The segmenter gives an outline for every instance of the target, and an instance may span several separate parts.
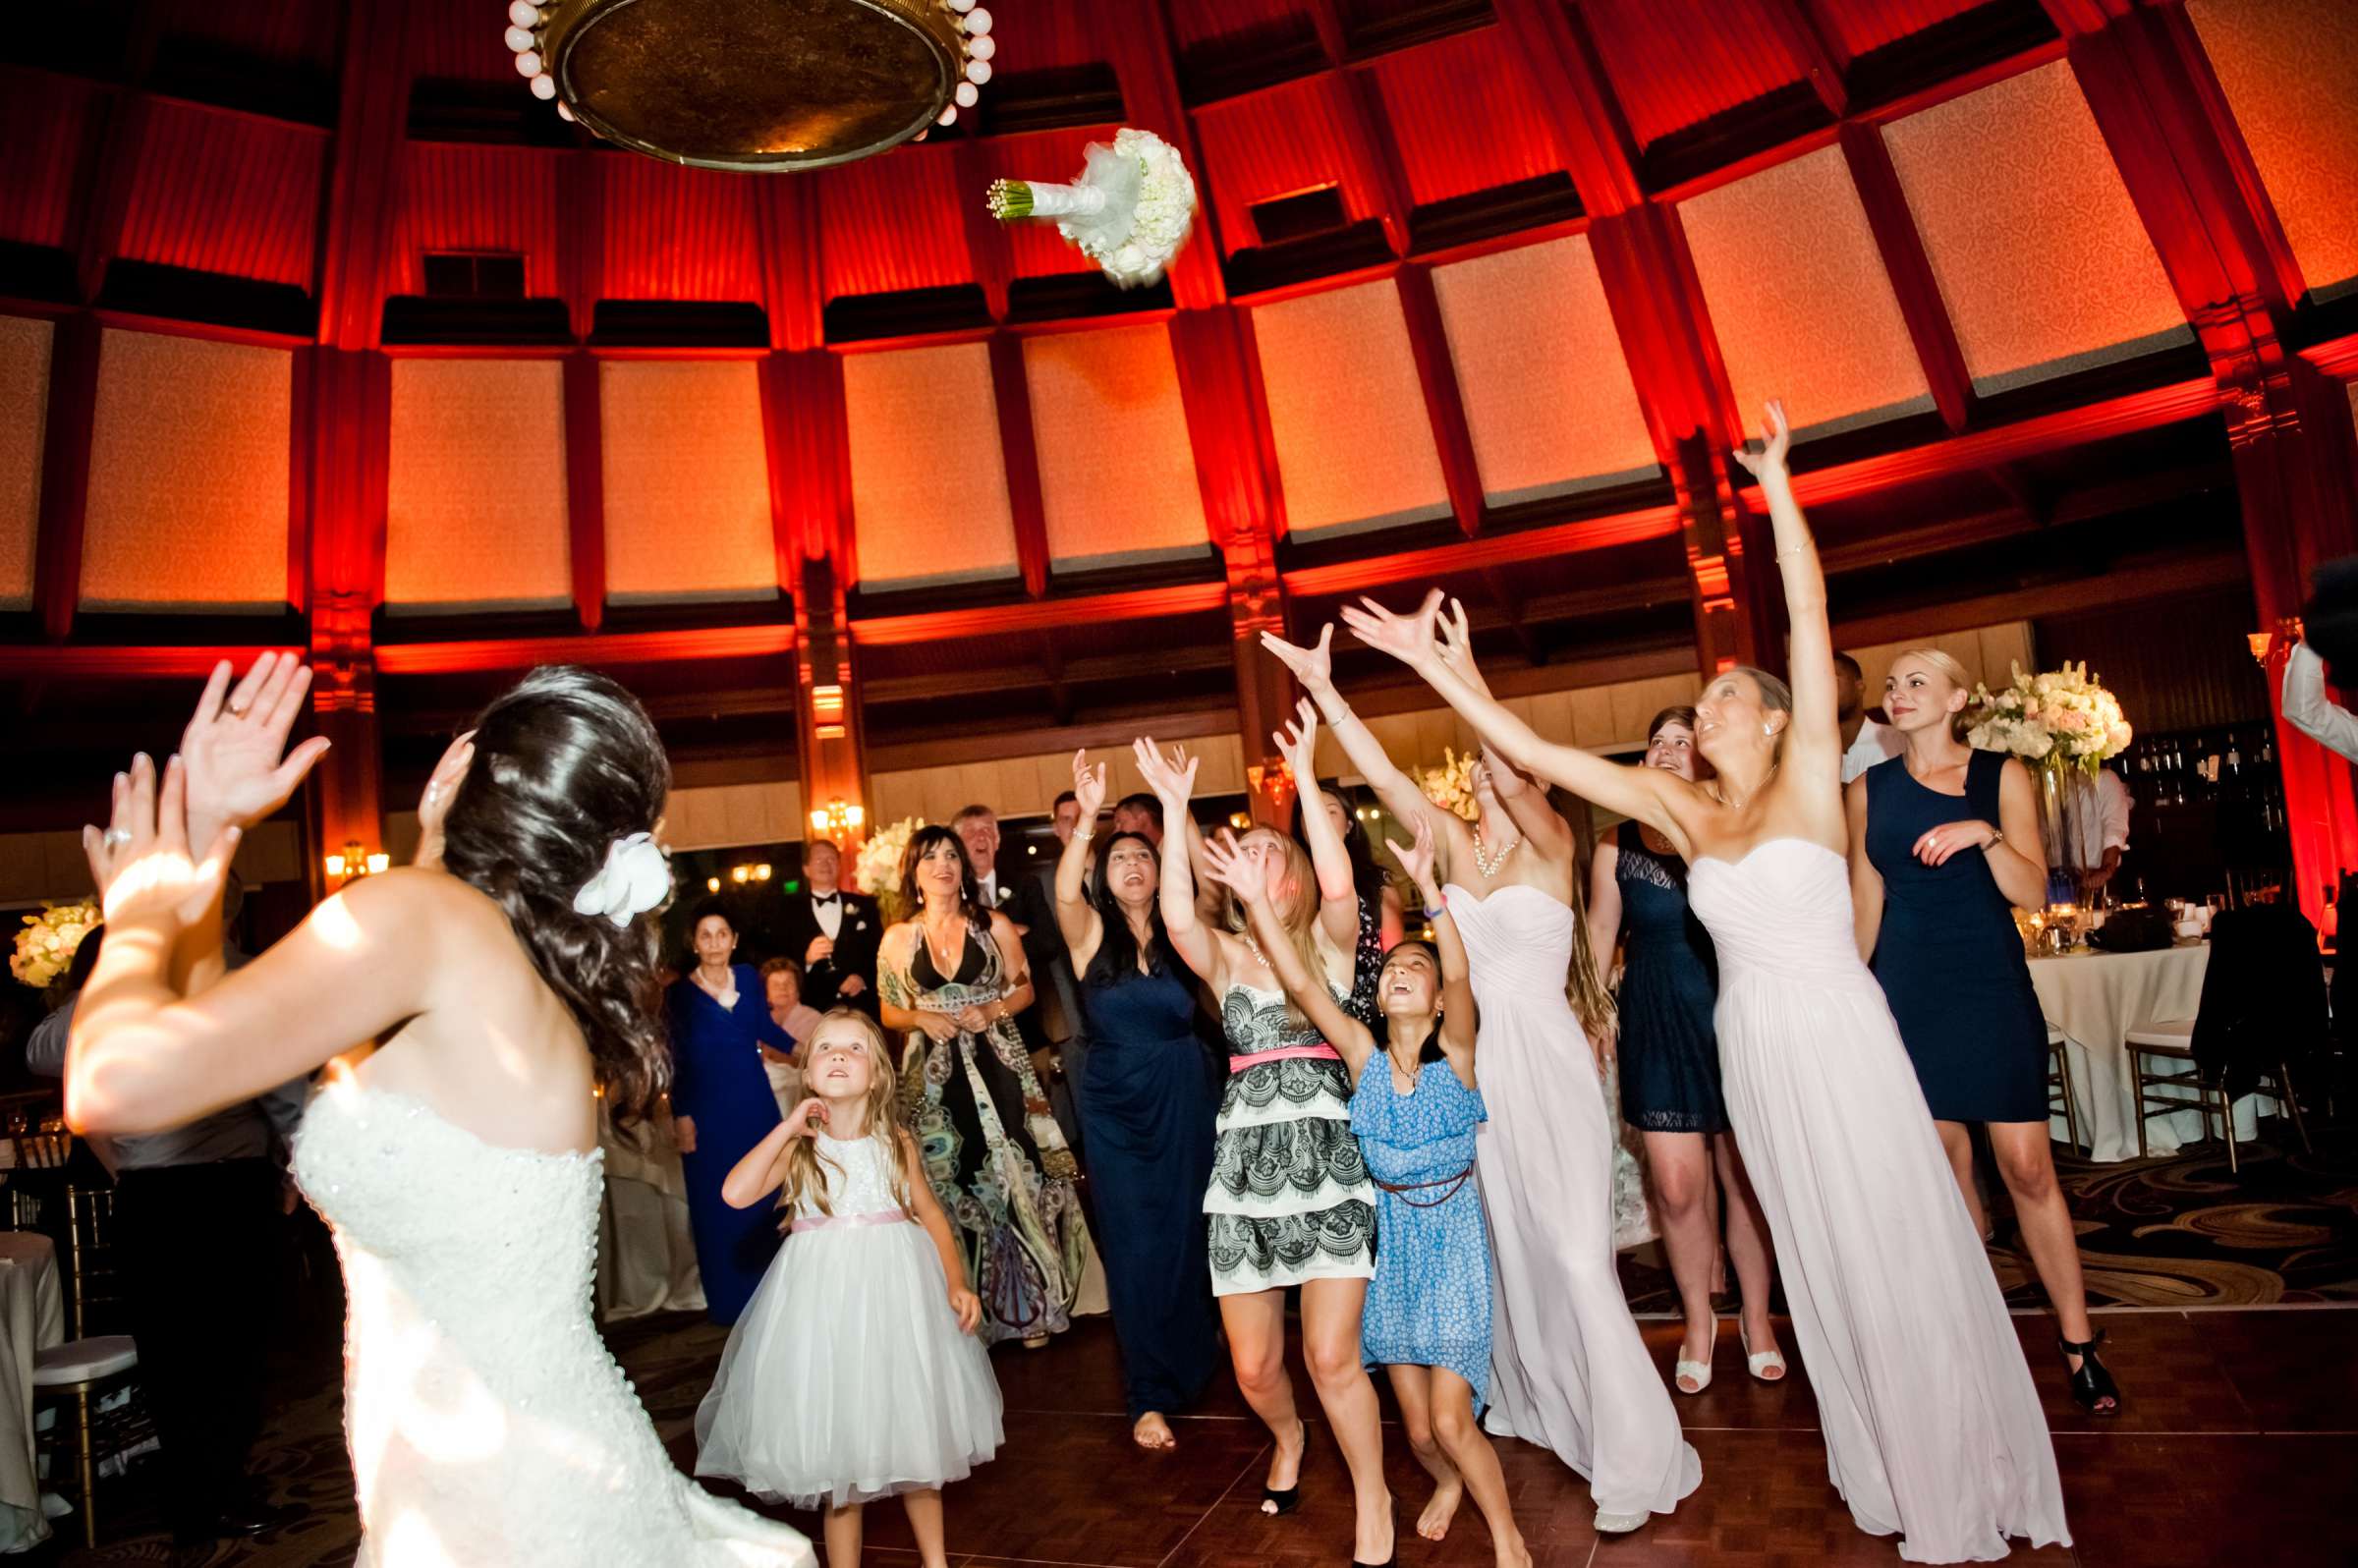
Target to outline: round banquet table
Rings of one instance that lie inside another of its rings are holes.
[[[61,1280],[54,1244],[47,1237],[26,1232],[0,1231],[0,1552],[19,1551],[45,1539],[49,1533],[41,1511],[34,1457],[32,1366],[36,1353],[61,1343],[64,1337]]]
[[[2084,949],[2060,956],[2033,959],[2028,966],[2046,1020],[2067,1037],[2066,1055],[2089,1159],[2113,1163],[2138,1157],[2137,1098],[2125,1036],[2155,1022],[2194,1018],[2211,950],[2206,941],[2142,952],[2106,953]],[[2202,1113],[2193,1109],[2152,1121],[2146,1133],[2149,1153],[2166,1155],[2207,1136]],[[2239,1100],[2235,1108],[2238,1139],[2253,1138],[2262,1095]],[[2049,1121],[2054,1139],[2067,1141],[2066,1125],[2059,1112]]]

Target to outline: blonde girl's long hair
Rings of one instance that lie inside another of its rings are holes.
[[[855,1024],[866,1037],[871,1060],[871,1084],[865,1100],[866,1137],[878,1142],[894,1197],[905,1209],[911,1208],[910,1172],[896,1109],[896,1077],[883,1033],[877,1023],[863,1012],[845,1005],[826,1011],[809,1038],[814,1043],[822,1031],[839,1022]],[[832,1214],[827,1189],[826,1170],[840,1168],[819,1152],[814,1138],[797,1138],[789,1148],[779,1203],[782,1208],[795,1209],[807,1194],[819,1213]]]
[[[1307,972],[1323,983],[1328,971],[1318,946],[1319,916],[1321,896],[1314,865],[1307,849],[1298,839],[1264,826],[1250,830],[1245,837],[1263,832],[1283,848],[1284,871],[1271,887],[1271,903]],[[1225,899],[1226,924],[1230,931],[1251,940],[1249,916],[1242,902],[1230,891]],[[1297,1024],[1306,1021],[1289,996],[1286,1005],[1288,1018]]]
[[[1566,987],[1567,1000],[1586,1034],[1593,1039],[1615,1027],[1618,1011],[1594,960],[1589,937],[1587,905],[1588,868],[1575,856],[1569,901],[1573,919],[1574,941]],[[1548,791],[1548,802],[1569,824],[1592,814],[1588,802],[1559,787]],[[1673,708],[1657,715],[1648,734],[1658,729],[1665,720],[1683,711],[1689,716],[1683,721],[1692,724],[1692,711]]]

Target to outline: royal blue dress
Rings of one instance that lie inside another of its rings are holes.
[[[1421,1065],[1413,1093],[1400,1094],[1390,1065],[1380,1050],[1367,1063],[1352,1096],[1350,1124],[1377,1192],[1376,1262],[1363,1313],[1362,1357],[1369,1367],[1403,1365],[1446,1369],[1469,1383],[1477,1411],[1486,1405],[1491,1355],[1491,1262],[1481,1196],[1474,1174],[1477,1126],[1488,1119],[1481,1093],[1465,1086],[1445,1060]]]
[[[1216,1312],[1208,1285],[1207,1237],[1201,1202],[1212,1165],[1216,1101],[1207,1050],[1195,1031],[1196,997],[1194,985],[1166,959],[1151,975],[1132,972],[1109,984],[1085,979],[1082,994],[1090,1045],[1078,1098],[1100,1251],[1131,1418],[1185,1409],[1199,1397],[1219,1361]]]
[[[796,1042],[771,1019],[757,971],[751,965],[732,966],[736,1006],[726,1010],[689,975],[669,987],[667,1007],[673,1062],[672,1112],[694,1121],[696,1150],[682,1155],[691,1225],[709,1316],[717,1324],[734,1324],[781,1243],[776,1214],[766,1203],[736,1210],[724,1202],[720,1188],[731,1169],[780,1123],[780,1116],[758,1046],[794,1051]]]
[[[2008,902],[1995,884],[1983,850],[1962,851],[1937,868],[1915,857],[1914,845],[1930,828],[1961,820],[1998,821],[2004,754],[1978,750],[1971,753],[1963,798],[1930,790],[1908,773],[1904,757],[1894,757],[1865,772],[1868,807],[1865,851],[1883,882],[1883,911],[1872,962],[1934,1119],[1960,1122],[2045,1122],[2049,1119],[2047,1029]]]

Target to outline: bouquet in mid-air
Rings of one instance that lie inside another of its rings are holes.
[[[1158,280],[1191,233],[1197,202],[1196,186],[1178,151],[1151,132],[1124,127],[1109,145],[1094,142],[1086,149],[1086,169],[1071,183],[1001,180],[993,183],[986,197],[992,215],[1004,221],[1032,218],[1056,221],[1060,232],[1122,288],[1150,285]]]

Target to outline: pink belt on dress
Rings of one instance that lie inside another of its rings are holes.
[[[1282,1047],[1243,1054],[1232,1054],[1228,1060],[1229,1071],[1233,1076],[1261,1063],[1292,1058],[1315,1058],[1340,1061],[1339,1053],[1328,1043],[1321,1042],[1311,1045]]]
[[[833,1227],[868,1226],[915,1222],[914,1216],[900,1210],[882,1210],[849,1215],[818,1215],[795,1218],[788,1227],[791,1234]]]

